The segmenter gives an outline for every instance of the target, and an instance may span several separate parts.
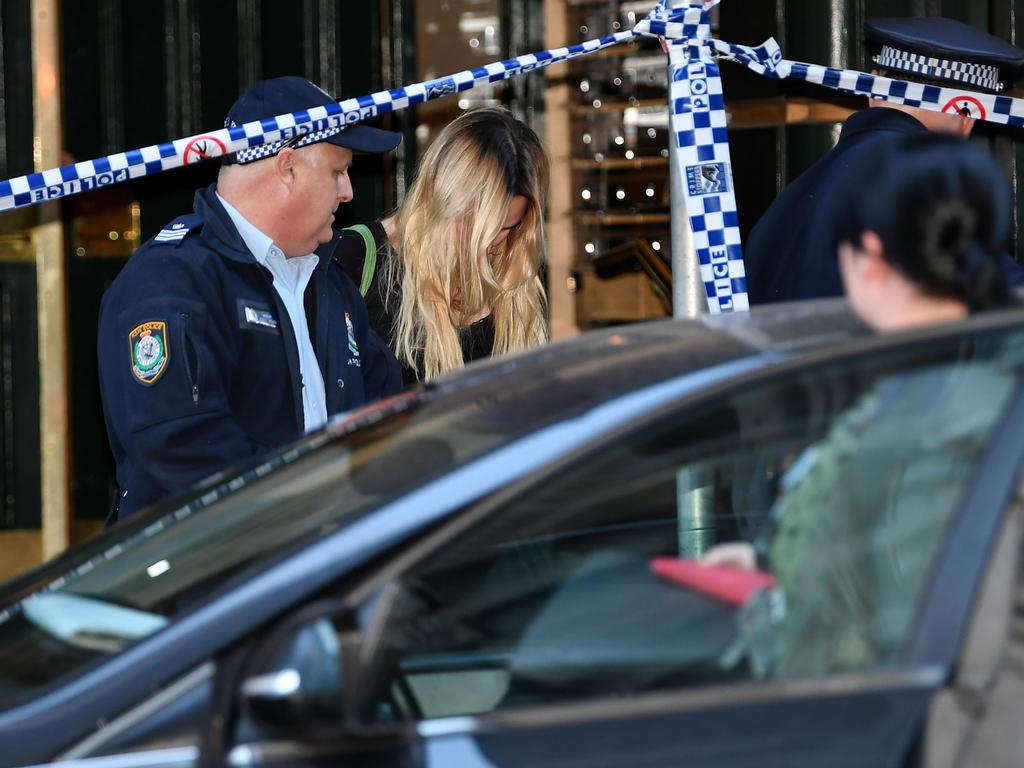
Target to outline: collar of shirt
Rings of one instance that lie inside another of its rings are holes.
[[[217,197],[235,226],[243,241],[258,263],[268,268],[277,280],[283,281],[287,289],[294,291],[300,282],[303,290],[319,261],[317,254],[309,254],[305,256],[288,258],[280,248],[265,234],[250,222],[235,208],[218,193]]]

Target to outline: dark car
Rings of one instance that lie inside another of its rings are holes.
[[[836,301],[772,307],[745,315],[615,328],[482,365],[343,418],[258,465],[210,480],[190,495],[159,506],[0,588],[0,764],[24,765],[74,759],[82,766],[677,766],[901,766],[927,759],[937,734],[959,747],[954,715],[968,682],[961,661],[982,643],[1000,650],[1010,613],[1019,479],[1024,453],[1024,312],[1015,310],[903,335],[873,336]],[[754,556],[752,567],[703,565],[698,558],[727,545]],[[1019,750],[1022,728],[1007,735],[1000,749]]]

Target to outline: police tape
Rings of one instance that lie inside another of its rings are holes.
[[[772,38],[755,48],[713,40],[709,42],[721,57],[745,65],[754,72],[773,79],[795,79],[854,95],[864,96],[928,110],[971,117],[975,119],[1015,127],[1024,127],[1024,100],[991,93],[976,92],[960,88],[908,82],[852,70],[840,69],[784,59],[776,41]]]
[[[0,181],[0,211],[31,205],[142,177],[303,134],[352,124],[389,112],[469,89],[481,84],[503,80],[598,51],[632,38],[633,31],[625,31],[572,46],[518,57],[421,83],[293,113],[268,118],[57,168]]]
[[[745,310],[749,305],[729,147],[725,103],[717,58],[735,61],[768,78],[800,80],[840,91],[934,111],[969,115],[975,119],[1019,127],[1024,126],[1024,101],[1010,97],[939,86],[917,84],[851,70],[843,70],[784,59],[774,38],[755,48],[713,39],[709,12],[721,0],[660,0],[650,14],[632,29],[563,48],[522,56],[424,82],[286,115],[282,115],[6,180],[0,182],[0,211],[61,198],[319,130],[347,125],[487,83],[500,81],[592,53],[643,36],[661,38],[669,56],[670,74],[669,108],[679,174],[684,181],[685,202],[711,313]]]
[[[646,19],[634,28],[635,34],[660,37],[668,54],[670,71],[669,96],[671,128],[677,148],[674,160],[683,183],[685,203],[709,310],[713,314],[748,310],[749,302],[731,160],[723,86],[712,42],[712,28],[709,12],[720,0],[689,0],[670,7],[662,0]]]

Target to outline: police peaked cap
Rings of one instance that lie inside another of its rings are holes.
[[[882,45],[882,53],[873,60],[880,66],[915,74],[953,81],[994,91],[1002,90],[1000,71],[1015,72],[1024,67],[1024,50],[996,37],[959,21],[938,17],[920,18],[882,18],[865,21],[865,31],[869,39]]]
[[[287,76],[257,82],[238,98],[231,108],[225,121],[225,128],[290,113],[302,112],[313,107],[335,104],[335,98],[303,77]],[[348,126],[332,126],[293,137],[248,148],[226,158],[226,162],[248,163],[274,155],[287,146],[299,147],[323,141],[361,153],[383,153],[395,149],[402,139],[400,134],[356,123]]]

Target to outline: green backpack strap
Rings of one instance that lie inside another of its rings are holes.
[[[368,226],[359,224],[349,227],[344,230],[357,233],[362,237],[365,245],[365,255],[364,264],[359,289],[361,295],[365,297],[372,283],[377,264],[377,249],[375,239],[373,234]]]

